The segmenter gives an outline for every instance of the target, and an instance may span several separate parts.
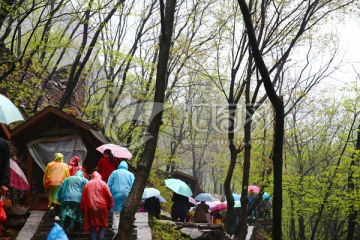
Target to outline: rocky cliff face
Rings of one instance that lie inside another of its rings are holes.
[[[16,104],[26,118],[33,115],[50,105],[54,106],[58,106],[66,88],[70,70],[72,66],[71,64],[59,68],[52,74],[38,66],[35,66],[31,63],[22,63],[12,59],[10,52],[4,45],[0,45],[0,93],[6,96]],[[77,84],[70,101],[65,107],[64,111],[74,116],[79,116],[79,109],[83,108],[85,93],[85,78],[83,75]]]

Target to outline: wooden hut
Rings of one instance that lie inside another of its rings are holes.
[[[100,132],[96,131],[88,124],[70,115],[51,106],[49,106],[34,116],[15,128],[11,130],[11,141],[18,150],[18,159],[22,168],[26,175],[27,179],[31,186],[25,197],[25,205],[30,206],[30,209],[39,210],[43,210],[47,208],[47,200],[44,191],[42,180],[43,180],[44,169],[48,162],[52,161],[52,157],[56,151],[64,154],[64,162],[68,162],[72,156],[77,155],[83,157],[82,163],[86,170],[90,171],[96,167],[98,161],[102,154],[96,150],[97,147],[108,142]]]

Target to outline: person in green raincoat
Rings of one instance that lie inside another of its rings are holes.
[[[59,188],[57,192],[55,197],[57,201],[61,203],[60,214],[61,224],[67,233],[71,228],[75,228],[79,229],[81,227],[83,220],[82,212],[80,206],[82,196],[82,192],[85,185],[89,180],[85,179],[82,170],[78,170],[75,174],[76,175],[66,178]]]

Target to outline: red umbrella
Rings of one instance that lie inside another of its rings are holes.
[[[9,179],[10,181],[9,186],[20,190],[29,190],[30,187],[28,182],[24,173],[18,165],[14,160],[10,159],[10,172]]]

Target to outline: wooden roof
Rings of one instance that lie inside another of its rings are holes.
[[[108,142],[106,138],[100,132],[96,131],[88,124],[56,108],[52,106],[49,106],[31,118],[22,123],[22,124],[11,130],[11,138],[14,143],[21,148],[25,148],[27,143],[41,138],[48,137],[67,135],[76,133],[80,134],[88,151],[86,159],[84,159],[84,164],[92,168],[96,166],[98,159],[103,155],[95,149],[97,147]]]
[[[174,177],[180,176],[182,177],[190,180],[196,182],[198,181],[198,178],[188,174],[176,170],[174,171],[170,174]]]
[[[49,106],[31,118],[26,120],[26,121],[10,131],[13,138],[15,138],[19,135],[23,135],[23,134],[28,132],[32,132],[36,129],[37,130],[42,128],[46,128],[46,124],[53,122],[56,119],[62,119],[76,126],[85,130],[89,131],[93,128],[90,125],[58,109],[52,106]]]

